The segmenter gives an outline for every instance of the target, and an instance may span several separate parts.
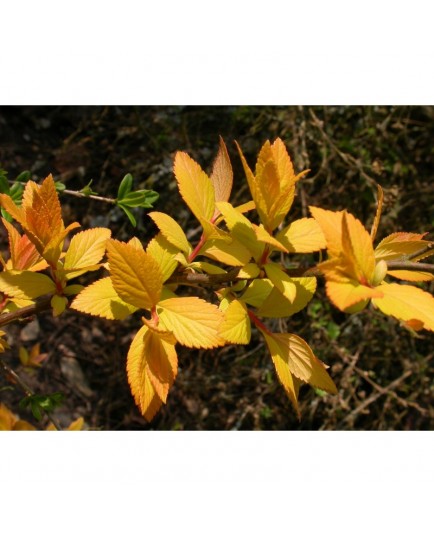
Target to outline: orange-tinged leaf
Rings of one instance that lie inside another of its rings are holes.
[[[250,191],[257,211],[259,215],[262,222],[266,225],[268,221],[267,210],[267,206],[258,183],[255,176],[248,165],[240,147],[237,142],[235,142],[239,153],[246,176]]]
[[[199,252],[199,254],[230,266],[243,266],[248,263],[252,256],[251,252],[239,241],[235,239],[230,243],[220,240],[210,240],[206,242]]]
[[[106,277],[98,280],[84,289],[74,300],[71,305],[71,309],[112,320],[117,319],[122,320],[137,310],[137,307],[125,302],[119,297],[114,288],[110,277]]]
[[[110,271],[110,276],[115,290],[119,297],[126,302],[139,308],[150,309],[158,302],[163,284],[163,275],[155,259],[150,255],[137,249],[133,246],[110,238],[107,242],[107,249]]]
[[[214,162],[210,179],[214,187],[215,193],[215,201],[228,201],[231,193],[233,181],[233,173],[231,164],[226,146],[222,138],[220,136],[219,150],[216,158]]]
[[[425,282],[434,280],[434,274],[427,272],[422,272],[406,270],[390,270],[386,274],[402,280],[414,282]]]
[[[148,214],[158,227],[162,234],[170,244],[182,251],[187,255],[191,252],[191,247],[183,230],[177,222],[167,214],[159,212],[151,212]]]
[[[175,157],[174,170],[180,193],[184,200],[191,210],[194,215],[199,219],[211,220],[214,213],[215,205],[215,193],[213,185],[210,179],[198,164],[187,154],[183,152],[177,152]]]
[[[320,226],[325,238],[328,252],[330,256],[338,256],[342,251],[342,227],[343,211],[336,212],[316,207],[310,206],[309,208],[312,215]]]
[[[138,332],[134,338],[128,352],[127,359],[127,372],[129,385],[136,404],[145,418],[149,421],[153,418],[161,406],[163,402],[157,393],[150,379],[148,360],[149,350],[148,346],[149,342],[149,333],[152,333],[145,324]]]
[[[372,278],[375,270],[375,257],[371,238],[368,232],[360,221],[351,214],[344,211],[342,222],[342,246],[344,254],[353,265],[353,271],[356,280],[362,284],[366,284],[372,282]]]
[[[24,271],[11,270],[0,273],[0,291],[8,295],[9,297],[21,299],[28,299],[32,300],[38,297],[55,291],[56,287],[54,281],[46,275],[37,273],[30,271]]]
[[[434,297],[430,294],[417,287],[408,285],[393,283],[389,284],[383,283],[379,288],[384,296],[372,299],[373,304],[380,309],[383,313],[394,317],[405,322],[412,321],[419,321],[423,323],[423,327],[428,330],[434,331]]]
[[[251,334],[251,326],[250,321],[245,304],[237,300],[232,300],[224,312],[224,319],[221,325],[220,331],[220,335],[227,341],[234,344],[247,344],[250,342]]]
[[[258,316],[273,318],[279,318],[288,317],[304,309],[314,295],[316,288],[316,277],[303,277],[301,278],[290,278],[296,289],[295,297],[292,302],[286,299],[278,289],[274,288],[266,295],[265,299],[258,303],[259,308],[257,312]],[[253,282],[257,284],[260,280]],[[243,299],[245,298],[244,294]]]
[[[145,250],[142,243],[141,242],[137,237],[132,237],[127,243],[132,246],[136,249],[138,250],[145,251]]]
[[[178,253],[178,249],[165,239],[163,235],[160,233],[150,241],[146,249],[146,253],[154,259],[158,265],[163,277],[163,283],[173,274],[178,265],[178,261],[176,259],[176,254]]]
[[[289,369],[290,373],[302,381],[314,387],[319,388],[332,394],[337,394],[336,386],[328,374],[324,365],[315,355],[307,343],[302,339],[296,335],[287,333],[269,333],[263,332],[268,346],[272,355],[282,360]]]
[[[10,196],[6,194],[0,194],[0,204],[13,218],[15,220],[23,226],[25,222],[25,212],[23,207],[18,207],[14,202]]]
[[[394,260],[404,260],[408,257],[413,255],[433,242],[422,240],[426,233],[423,234],[415,233],[397,232],[390,235],[383,239],[378,245],[375,250],[375,256],[377,260],[383,259],[387,261]]]
[[[104,256],[106,241],[111,235],[111,230],[104,228],[93,228],[76,234],[72,239],[64,259],[64,269],[75,271],[68,273],[67,278],[77,277],[87,271],[87,267],[98,264]]]
[[[272,154],[280,179],[280,183],[283,190],[286,190],[294,185],[296,181],[296,179],[293,166],[285,145],[281,139],[277,138],[271,146],[271,150]],[[294,193],[292,193],[292,198],[294,197]],[[292,199],[291,202],[292,205]]]
[[[175,348],[175,344],[167,341],[165,337],[162,336],[157,332],[150,329],[144,336],[144,357],[146,360],[147,374],[155,391],[161,400],[166,403],[168,392],[173,383],[177,373],[177,354]]]
[[[276,239],[286,248],[288,252],[304,253],[308,253],[320,250],[326,248],[326,243],[325,238],[320,226],[314,218],[302,218],[297,220],[296,220],[282,230],[276,235]]]
[[[20,235],[13,225],[6,220],[2,218],[2,221],[8,232],[9,244],[11,257],[8,263],[7,269],[26,270],[35,271],[45,269],[48,265],[42,258],[36,249],[35,246],[26,235]]]
[[[34,187],[31,189],[32,193],[31,206],[26,206],[25,211],[25,229],[37,238],[42,246],[46,246],[49,242],[64,230],[64,226],[61,214],[61,208],[54,182],[51,173],[41,184],[39,187]],[[39,244],[35,244],[37,248]]]
[[[358,284],[357,282],[349,280],[350,281],[344,282],[326,281],[326,291],[329,298],[336,307],[343,311],[361,301],[372,298],[380,297],[383,295],[382,286],[374,288]]]
[[[213,304],[209,303],[202,299],[195,297],[177,297],[160,301],[157,306],[157,312],[161,321],[166,329],[172,332],[180,343],[187,347],[202,348],[210,348],[221,346],[225,342],[219,334],[220,326],[223,320],[223,313]]]

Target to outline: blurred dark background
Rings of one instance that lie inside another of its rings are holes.
[[[395,231],[430,232],[434,230],[433,142],[434,136],[434,107],[428,106],[197,106],[100,106],[0,107],[0,165],[11,179],[28,169],[36,181],[51,173],[70,189],[81,189],[92,180],[92,188],[101,195],[115,197],[120,180],[129,171],[135,178],[135,187],[154,189],[161,195],[154,209],[172,214],[191,234],[194,243],[197,224],[179,198],[171,167],[176,150],[186,151],[209,172],[222,135],[228,147],[236,177],[231,201],[247,202],[249,193],[233,140],[238,140],[251,166],[264,140],[282,137],[298,171],[309,168],[309,175],[300,185],[290,216],[295,219],[307,214],[308,204],[335,210],[347,208],[369,227],[375,214],[376,181],[384,188],[385,204],[377,241]],[[307,309],[280,324],[308,341],[318,357],[327,363],[340,392],[338,396],[322,396],[306,386],[300,392],[302,419],[299,423],[274,373],[270,357],[256,332],[248,347],[231,346],[210,351],[194,351],[179,347],[179,373],[166,405],[148,425],[135,407],[126,379],[125,355],[141,320],[136,315],[121,323],[86,317],[69,311],[56,320],[47,312],[34,322],[7,327],[12,348],[4,356],[38,393],[64,392],[65,402],[55,413],[63,425],[82,415],[88,428],[103,430],[228,430],[233,429],[302,430],[419,430],[433,428],[433,335],[424,331],[414,334],[371,308],[353,316],[342,314],[326,302],[322,282],[318,291]],[[108,205],[62,195],[65,221],[79,221],[84,228],[99,225],[109,226],[116,238],[127,239],[135,234],[146,243],[156,231],[145,211],[137,213],[139,224],[135,230],[121,211]],[[49,356],[41,368],[32,373],[22,369],[18,359],[19,344],[29,348],[38,341]],[[0,378],[0,400],[16,410],[21,395]],[[21,416],[33,422],[30,412],[21,409]],[[1,250],[6,249],[3,232]]]

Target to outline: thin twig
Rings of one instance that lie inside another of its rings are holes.
[[[50,304],[52,296],[48,295],[49,296],[44,296],[41,300],[36,303],[8,313],[4,313],[0,315],[0,326],[3,326],[12,322],[23,319],[27,317],[32,316],[39,313],[44,311],[50,309],[51,304]]]
[[[434,264],[413,262],[403,261],[388,261],[387,264],[388,270],[406,270],[411,271],[426,272],[434,274]]]
[[[82,192],[71,190],[65,189],[61,192],[66,194],[81,198],[87,198],[107,203],[112,204],[116,204],[116,199],[109,198],[91,194],[86,194]]]

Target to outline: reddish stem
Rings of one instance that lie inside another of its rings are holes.
[[[251,320],[260,330],[265,332],[269,334],[271,334],[270,330],[265,326],[251,310],[248,310],[248,314]]]
[[[204,235],[203,233],[198,243],[191,253],[188,258],[188,261],[189,263],[193,261],[198,254],[199,252],[206,240]]]

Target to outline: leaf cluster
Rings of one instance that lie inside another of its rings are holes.
[[[296,173],[283,141],[278,138],[272,143],[266,141],[259,152],[254,169],[250,167],[238,145],[238,150],[252,199],[238,207],[230,202],[234,174],[227,149],[222,139],[210,176],[185,152],[175,153],[174,173],[180,195],[200,225],[202,232],[198,243],[192,244],[185,231],[175,219],[163,212],[154,211],[149,214],[159,231],[145,246],[136,236],[126,243],[112,238],[110,229],[98,228],[77,232],[65,247],[67,236],[80,225],[76,222],[64,227],[56,184],[50,174],[40,185],[28,179],[19,202],[9,190],[0,194],[1,207],[22,227],[23,235],[4,217],[3,222],[8,234],[10,258],[1,260],[0,286],[2,313],[10,313],[35,303],[37,299],[47,295],[54,315],[61,315],[66,308],[112,320],[122,320],[139,311],[143,324],[134,337],[127,355],[127,373],[132,395],[145,420],[151,420],[167,399],[178,372],[177,344],[192,348],[212,349],[230,344],[248,345],[254,329],[263,337],[279,380],[297,414],[300,385],[307,384],[322,394],[337,395],[337,388],[323,363],[304,340],[296,333],[272,331],[266,319],[288,318],[306,308],[316,291],[318,277],[325,277],[327,297],[341,311],[354,314],[370,304],[385,314],[395,317],[409,329],[434,331],[434,300],[431,294],[412,284],[387,282],[389,277],[416,284],[432,281],[434,275],[420,261],[432,254],[433,243],[423,234],[399,232],[386,237],[374,248],[374,241],[381,217],[382,191],[378,186],[378,209],[370,233],[356,217],[346,211],[335,212],[310,206],[311,217],[291,219],[290,212],[296,196],[297,184],[309,171]],[[128,173],[120,184],[115,202],[126,214],[133,225],[137,223],[130,209],[151,207],[159,195],[149,190],[132,191],[133,177]],[[52,411],[53,399],[36,395],[25,399],[38,419],[41,409]],[[287,265],[301,256],[320,255],[320,263],[294,273]],[[107,273],[85,288],[70,281],[85,273],[105,269]],[[209,299],[183,295],[184,285],[205,285],[209,291]],[[411,269],[396,269],[396,262],[408,262]],[[84,195],[94,195],[89,185]],[[9,184],[0,178],[1,187]]]

